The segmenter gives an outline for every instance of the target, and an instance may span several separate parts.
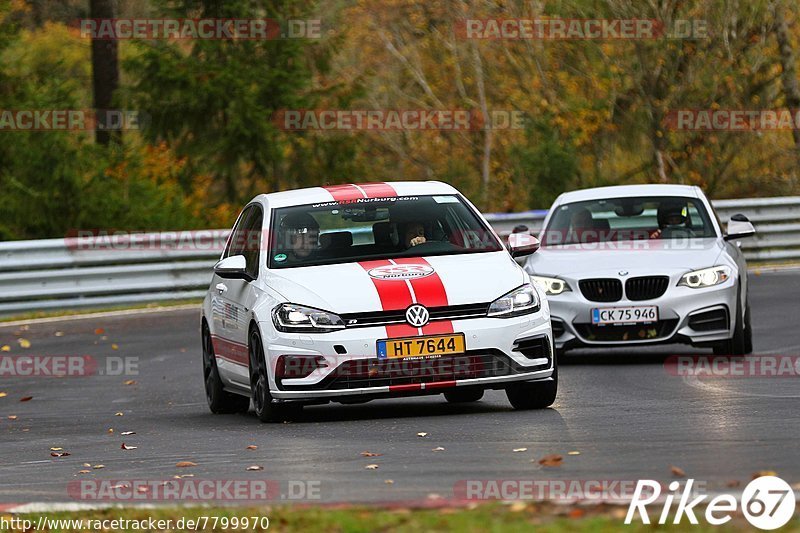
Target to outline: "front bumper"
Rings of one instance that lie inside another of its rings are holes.
[[[432,358],[378,359],[376,341],[387,337],[383,326],[347,329],[320,335],[303,335],[276,332],[271,323],[261,323],[262,332],[266,333],[265,348],[270,374],[270,394],[277,400],[301,400],[393,396],[439,393],[449,388],[466,386],[487,388],[500,387],[509,382],[550,379],[553,372],[553,346],[550,318],[545,309],[529,315],[505,319],[485,317],[452,321],[453,332],[465,334],[466,354]],[[306,378],[289,378],[275,375],[280,357],[285,355],[317,358],[324,366],[314,369]]]
[[[632,301],[624,297],[618,301],[608,303],[591,301],[585,298],[574,281],[569,281],[572,291],[549,297],[554,333],[554,342],[557,349],[579,347],[644,345],[676,342],[699,345],[725,340],[731,337],[735,324],[738,284],[735,276],[718,286],[701,289],[677,286],[678,279],[673,276],[666,291],[660,298]],[[652,306],[658,306],[659,321],[651,324],[620,326],[594,326],[591,321],[592,309],[606,307]]]

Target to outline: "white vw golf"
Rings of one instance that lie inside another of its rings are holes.
[[[329,402],[356,403],[378,398],[443,393],[450,402],[478,401],[486,389],[503,389],[516,409],[545,408],[554,402],[558,385],[548,305],[543,292],[511,258],[536,252],[538,240],[521,238],[510,245],[511,255],[477,209],[451,186],[437,182],[395,182],[321,187],[259,195],[245,207],[234,226],[203,305],[201,325],[205,390],[212,413],[247,412],[251,397],[257,416],[265,422],[294,416],[303,405]]]

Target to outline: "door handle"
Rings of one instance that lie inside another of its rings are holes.
[[[218,283],[215,288],[219,291],[219,294],[222,294],[228,290],[227,286],[223,283]]]

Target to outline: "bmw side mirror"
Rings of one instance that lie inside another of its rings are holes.
[[[215,274],[224,279],[242,279],[248,281],[254,280],[246,270],[246,258],[242,255],[236,255],[234,256],[230,256],[221,260],[215,264],[214,269]]]
[[[729,220],[727,228],[727,234],[723,237],[727,241],[751,237],[755,235],[756,231],[753,225],[745,215],[739,214],[735,214]]]
[[[511,233],[508,238],[508,245],[509,251],[512,257],[522,257],[536,252],[540,247],[540,242],[538,238],[526,233]]]

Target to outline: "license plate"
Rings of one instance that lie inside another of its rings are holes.
[[[634,307],[620,307],[596,308],[592,310],[592,324],[597,325],[619,324],[636,323],[649,323],[658,321],[658,306],[636,306]]]
[[[401,358],[461,354],[465,352],[465,338],[463,333],[449,335],[441,335],[381,340],[377,341],[377,350],[378,358]]]

